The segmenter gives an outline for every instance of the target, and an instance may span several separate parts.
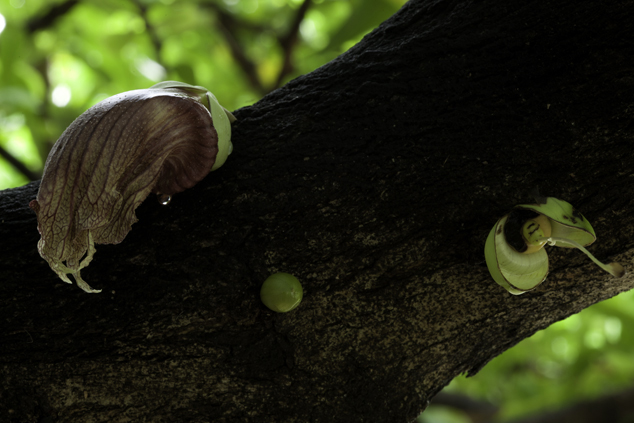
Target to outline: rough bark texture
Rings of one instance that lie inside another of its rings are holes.
[[[542,194],[569,200],[592,222],[600,240],[590,249],[601,259],[616,260],[631,270],[634,256],[633,174],[634,108],[634,3],[627,1],[412,1],[349,52],[325,66],[284,86],[253,106],[236,111],[234,152],[224,167],[162,207],[152,197],[136,211],[140,220],[122,244],[98,246],[94,260],[82,275],[102,294],[90,295],[57,279],[36,251],[36,218],[27,205],[36,195],[38,183],[0,193],[0,421],[111,422],[256,422],[407,422],[415,418],[433,395],[460,372],[474,373],[495,356],[539,330],[582,309],[633,287],[631,273],[619,280],[607,275],[576,251],[550,251],[551,275],[536,291],[515,298],[491,280],[483,259],[484,240],[492,225],[515,204],[530,201],[529,191],[538,185]],[[290,314],[273,314],[259,302],[259,285],[273,271],[293,272],[303,283],[306,299]]]

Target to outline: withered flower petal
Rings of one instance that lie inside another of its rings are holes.
[[[130,91],[109,98],[92,107],[79,117],[67,128],[53,147],[47,159],[39,191],[35,200],[31,201],[30,206],[37,214],[40,238],[37,250],[62,280],[71,283],[67,275],[72,273],[78,286],[88,292],[101,292],[90,287],[81,277],[80,270],[89,264],[95,252],[94,244],[112,244],[121,243],[137,219],[134,211],[151,192],[172,195],[191,187],[222,164],[231,150],[230,124],[234,119],[206,89],[176,82],[165,82],[148,89]]]

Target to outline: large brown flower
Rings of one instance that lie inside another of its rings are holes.
[[[80,116],[67,128],[53,147],[47,159],[38,195],[29,205],[37,214],[40,237],[37,250],[64,282],[71,283],[67,275],[72,273],[79,287],[88,292],[101,292],[92,288],[81,278],[80,270],[89,264],[95,252],[94,244],[115,244],[122,241],[136,221],[135,210],[151,192],[170,196],[193,186],[210,172],[223,164],[231,150],[231,123],[234,119],[206,89],[176,82],[165,82],[148,89],[131,91],[116,95],[99,103]]]

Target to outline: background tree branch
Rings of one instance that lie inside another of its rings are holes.
[[[53,25],[59,18],[63,16],[79,3],[79,0],[67,0],[49,8],[45,13],[38,17],[34,18],[27,23],[27,25],[29,32],[33,33],[39,30],[45,29]]]
[[[431,402],[431,405],[448,407],[462,412],[467,416],[472,423],[487,423],[492,421],[499,410],[498,407],[488,402],[472,398],[468,396],[460,394],[441,391],[435,396]]]
[[[634,413],[634,390],[628,389],[626,390],[587,401],[582,401],[559,410],[536,415],[521,419],[513,420],[512,423],[591,423],[601,421],[627,421]]]
[[[249,83],[255,90],[263,95],[267,92],[262,81],[257,71],[256,64],[250,59],[246,53],[246,49],[240,44],[236,31],[237,27],[242,26],[241,23],[237,22],[232,16],[224,11],[221,7],[214,3],[209,3],[207,6],[215,11],[218,19],[218,27],[224,38],[234,59],[238,64],[244,73]]]
[[[294,48],[297,41],[301,23],[303,20],[312,3],[312,0],[304,0],[297,12],[287,32],[284,36],[278,38],[278,41],[283,51],[283,61],[275,84],[275,88],[281,86],[284,79],[287,76],[293,71],[292,61]]]
[[[164,69],[168,70],[169,68],[162,59],[161,55],[162,47],[163,43],[156,30],[156,29],[150,20],[148,14],[148,8],[146,4],[139,0],[133,0],[133,4],[137,7],[144,22],[146,28],[146,32],[148,35],[152,44],[154,51],[156,60]]]
[[[433,398],[431,405],[447,407],[463,412],[472,423],[486,423],[496,421],[505,421],[509,423],[594,423],[602,421],[620,422],[625,421],[634,413],[634,404],[632,400],[634,396],[634,390],[631,388],[589,400],[582,400],[557,410],[545,411],[518,419],[504,420],[495,417],[500,408],[488,402],[476,399],[460,394],[441,392]]]
[[[194,188],[175,197],[167,208],[150,199],[137,210],[139,221],[122,244],[97,246],[94,262],[81,274],[103,294],[91,295],[59,281],[36,252],[36,221],[27,203],[36,196],[38,182],[0,193],[0,309],[0,418],[30,422],[54,415],[58,422],[151,420],[240,422],[270,420],[285,422],[412,421],[440,389],[461,372],[475,373],[491,359],[532,334],[595,303],[632,288],[632,276],[614,280],[575,251],[551,251],[549,280],[532,293],[513,297],[491,280],[482,256],[487,231],[515,204],[526,202],[531,188],[570,201],[591,221],[600,239],[591,249],[601,259],[617,260],[631,271],[633,262],[632,103],[632,2],[530,1],[519,6],[498,0],[478,2],[458,1],[412,1],[355,47],[327,65],[272,92],[255,105],[235,111],[234,152],[225,165]],[[260,303],[258,293],[262,281],[275,270],[296,274],[305,286],[305,301],[292,313],[276,316]]]
[[[19,159],[12,155],[9,151],[5,150],[1,145],[0,148],[0,157],[3,158],[17,170],[27,178],[32,181],[38,179],[40,176],[33,172],[23,163]]]

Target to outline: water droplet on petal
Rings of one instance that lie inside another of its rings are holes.
[[[171,195],[167,194],[159,194],[161,193],[157,194],[157,198],[160,204],[164,205],[168,205],[171,201]]]

